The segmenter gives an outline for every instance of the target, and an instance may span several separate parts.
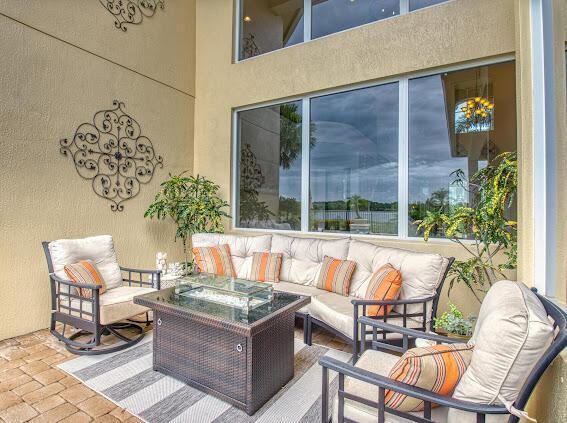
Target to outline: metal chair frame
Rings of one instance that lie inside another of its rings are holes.
[[[142,327],[135,323],[150,325],[151,321],[147,312],[145,321],[134,321],[115,323],[106,325],[100,324],[100,285],[81,285],[81,290],[90,290],[91,296],[81,296],[76,284],[69,280],[61,278],[55,275],[51,255],[48,248],[49,242],[42,242],[43,247],[47,262],[50,282],[51,300],[51,317],[50,332],[59,340],[64,343],[67,350],[78,355],[92,355],[105,354],[122,350],[131,346],[142,340],[145,334]],[[161,271],[155,270],[147,270],[121,267],[123,284],[130,286],[151,287],[159,290],[161,285]],[[101,347],[101,336],[113,334],[123,342],[116,345]],[[133,330],[137,335],[132,338],[118,332],[125,329]],[[67,325],[77,330],[69,336],[66,335]],[[87,342],[78,341],[77,338],[92,335]],[[151,281],[144,281],[144,275],[151,275]],[[79,300],[78,308],[73,306],[72,300]],[[90,311],[86,311],[83,307],[85,303],[90,305]],[[61,331],[57,331],[57,323],[61,323],[63,327]],[[67,287],[66,291],[61,289]]]
[[[431,418],[432,403],[469,412],[475,413],[477,423],[484,423],[488,414],[509,414],[508,410],[502,405],[485,405],[456,399],[393,380],[385,376],[376,374],[329,357],[322,357],[319,362],[323,368],[322,379],[322,423],[328,423],[329,386],[329,379],[328,370],[339,372],[338,411],[338,423],[349,422],[353,421],[344,417],[344,399],[355,401],[376,409],[377,421],[381,423],[385,423],[385,414],[388,413],[420,423],[435,423]],[[532,289],[537,295],[554,323],[555,336],[553,341],[532,369],[513,405],[517,410],[524,410],[530,396],[546,369],[567,345],[567,313],[554,303]],[[444,343],[458,343],[463,341],[416,330],[401,327],[366,317],[361,317],[359,321],[361,325],[371,326],[373,334],[372,348],[387,348],[400,352],[405,352],[411,341],[420,338],[433,341],[437,344]],[[423,417],[392,409],[385,406],[385,390],[392,390],[424,401]],[[376,386],[380,389],[376,402],[345,392],[344,385],[345,375]],[[376,342],[378,331],[399,333],[403,338],[403,348],[399,350],[392,348],[383,342]],[[520,419],[516,416],[510,415],[507,423],[518,423]]]

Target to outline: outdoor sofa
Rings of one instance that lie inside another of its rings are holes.
[[[192,236],[192,247],[209,247],[227,244],[230,248],[231,257],[238,278],[249,279],[254,252],[282,253],[282,263],[279,282],[273,284],[275,290],[312,297],[310,304],[297,312],[295,316],[304,321],[304,342],[311,346],[313,326],[325,328],[349,343],[353,343],[357,317],[365,315],[368,305],[379,303],[364,298],[369,281],[375,271],[389,263],[401,272],[402,282],[399,299],[387,303],[395,305],[392,311],[380,319],[391,324],[423,331],[429,330],[436,314],[439,297],[448,271],[454,259],[438,255],[382,246],[345,237],[337,239],[308,238],[278,234],[247,236],[232,234],[199,233]],[[349,295],[345,296],[317,288],[316,283],[325,256],[355,261],[357,264],[351,280]],[[393,332],[383,336],[389,339],[402,339],[401,335]],[[365,338],[369,340],[373,332],[367,331]],[[357,341],[354,345],[355,353],[359,346]]]

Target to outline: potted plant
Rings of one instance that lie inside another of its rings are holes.
[[[507,277],[503,271],[516,268],[517,250],[517,222],[509,218],[509,211],[513,205],[517,190],[517,153],[507,152],[499,155],[486,167],[477,172],[467,181],[463,171],[457,171],[455,183],[465,187],[473,201],[471,205],[459,205],[453,208],[441,206],[435,211],[428,211],[424,218],[415,222],[425,241],[433,234],[444,234],[446,238],[460,246],[466,253],[469,258],[455,261],[449,272],[450,290],[455,282],[464,283],[472,292],[478,301],[482,301],[480,293],[485,293],[495,281]],[[498,262],[497,258],[499,253],[504,262]],[[473,242],[463,242],[467,238]]]
[[[448,336],[448,337],[465,339],[467,340],[472,336],[473,326],[476,319],[473,317],[464,318],[462,313],[454,304],[450,303],[449,304],[450,311],[444,313],[439,317],[434,320],[434,327],[437,332]]]
[[[160,189],[155,198],[144,214],[146,218],[162,220],[169,217],[174,221],[177,227],[175,234],[175,240],[182,239],[184,258],[185,256],[184,268],[188,272],[193,270],[193,263],[188,260],[187,239],[193,234],[203,232],[214,232],[219,233],[224,231],[222,217],[231,217],[224,210],[229,204],[218,196],[219,186],[202,176],[185,176],[186,171],[178,175],[169,174],[169,178],[160,184]]]

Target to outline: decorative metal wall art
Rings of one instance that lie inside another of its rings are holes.
[[[60,144],[60,153],[72,158],[78,173],[83,179],[91,180],[94,192],[99,196],[112,202],[111,207],[112,211],[120,211],[124,209],[123,202],[137,196],[140,191],[141,186],[150,182],[157,167],[163,168],[163,158],[157,155],[149,138],[142,135],[140,126],[136,120],[124,112],[125,104],[115,99],[113,103],[113,109],[99,111],[94,115],[92,123],[83,123],[76,130],[73,139],[61,139]]]
[[[123,31],[127,31],[126,25],[131,24],[135,25],[139,24],[143,21],[144,17],[148,18],[153,16],[156,12],[158,8],[164,9],[164,0],[99,0],[106,10],[114,16],[115,20],[115,27]]]

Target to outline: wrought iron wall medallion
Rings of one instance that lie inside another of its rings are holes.
[[[157,155],[149,138],[142,135],[140,126],[136,120],[124,112],[125,104],[116,100],[113,103],[113,109],[99,111],[94,115],[92,123],[83,123],[76,130],[73,139],[61,139],[60,144],[60,153],[72,158],[78,173],[83,179],[90,180],[94,191],[97,195],[112,202],[111,211],[122,211],[124,207],[123,202],[137,196],[140,191],[141,186],[150,182],[154,174],[156,168],[163,168],[163,158]]]
[[[115,20],[115,27],[123,31],[127,31],[126,25],[131,24],[135,25],[139,24],[143,21],[144,17],[148,18],[153,16],[157,12],[158,7],[163,10],[164,8],[164,0],[99,0],[106,10],[114,16]]]

